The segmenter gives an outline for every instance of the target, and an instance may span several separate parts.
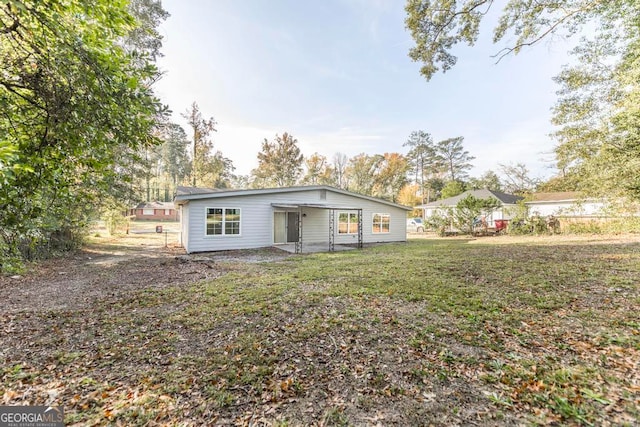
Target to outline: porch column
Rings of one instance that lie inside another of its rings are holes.
[[[358,209],[358,248],[361,249],[363,248],[363,218],[362,209]]]
[[[298,241],[295,242],[295,252],[298,253],[302,253],[302,235],[303,231],[302,214],[302,207],[299,207],[298,210],[297,224],[298,230]]]
[[[335,209],[330,209],[329,212],[329,251],[332,252],[335,250]]]

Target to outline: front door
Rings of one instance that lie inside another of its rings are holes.
[[[298,220],[299,216],[298,212],[287,212],[287,242],[295,242],[299,241],[299,235]]]
[[[285,212],[274,212],[274,244],[284,243],[288,242],[287,241],[286,224],[287,217]]]

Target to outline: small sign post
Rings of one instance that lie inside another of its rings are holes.
[[[156,228],[156,233],[160,233],[160,235],[163,231],[163,226],[161,225],[157,225]],[[169,246],[168,245],[168,231],[165,231],[165,247]]]

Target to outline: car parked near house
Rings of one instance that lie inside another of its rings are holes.
[[[407,232],[416,232],[421,233],[425,231],[425,225],[422,218],[410,218],[412,219],[407,219]]]

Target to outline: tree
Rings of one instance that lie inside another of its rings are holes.
[[[349,190],[364,195],[373,195],[374,189],[376,182],[375,178],[378,174],[380,164],[382,160],[382,156],[378,155],[369,155],[362,153],[350,158],[347,173],[349,177]]]
[[[422,198],[418,194],[420,190],[419,185],[415,184],[406,183],[398,193],[397,202],[402,205],[414,207],[422,203]]]
[[[560,98],[555,107],[552,122],[560,128],[554,135],[558,143],[556,150],[557,165],[564,182],[563,186],[602,196],[628,196],[640,200],[640,178],[637,172],[640,167],[640,115],[639,111],[640,91],[640,29],[636,19],[640,11],[640,5],[636,2],[623,3],[622,7],[607,14],[608,26],[602,26],[598,34],[592,39],[583,41],[574,51],[578,64],[564,70],[555,80],[562,86],[558,93]]]
[[[26,2],[15,0],[0,6],[0,112],[0,147],[10,155],[1,155],[8,164],[3,169],[0,195],[0,258],[14,256],[18,248],[24,248],[22,256],[33,257],[35,248],[55,246],[57,241],[64,250],[76,241],[74,237],[109,196],[125,197],[126,184],[131,180],[130,165],[136,164],[140,148],[158,143],[153,133],[157,118],[163,109],[148,83],[157,80],[159,73],[151,61],[123,48],[125,38],[136,23],[126,6],[126,2],[95,0],[88,4],[79,0]]]
[[[562,177],[579,178],[575,186],[571,183],[560,187],[573,187],[594,194],[640,198],[640,178],[637,171],[640,166],[640,153],[638,147],[638,109],[640,36],[636,17],[640,15],[640,3],[636,0],[578,0],[550,1],[508,0],[494,32],[494,43],[515,35],[515,42],[496,53],[497,60],[512,53],[517,54],[522,47],[534,45],[546,37],[557,34],[572,35],[585,29],[594,36],[583,37],[574,52],[578,59],[578,65],[564,70],[556,80],[562,87],[559,93],[560,99],[554,111],[553,123],[561,128],[555,134],[558,144],[556,151],[557,165]],[[407,25],[416,43],[409,54],[412,59],[424,63],[421,72],[428,80],[439,70],[446,71],[455,64],[457,58],[450,53],[457,43],[465,42],[473,46],[479,33],[479,25],[494,0],[467,0],[458,2],[446,0],[410,0],[407,4]]]
[[[195,100],[190,107],[192,108],[182,115],[187,121],[193,132],[192,143],[192,154],[191,177],[191,182],[195,188],[198,184],[198,174],[204,174],[203,170],[210,154],[213,148],[213,144],[210,138],[210,134],[216,131],[215,127],[216,123],[213,117],[208,119],[204,119]]]
[[[254,169],[251,173],[253,177],[253,186],[258,188],[271,187],[281,187],[292,186],[296,184],[302,173],[302,166],[304,158],[298,146],[298,141],[291,135],[284,131],[281,138],[277,133],[272,143],[265,138],[262,144],[262,150],[258,155],[258,168]]]
[[[218,188],[225,188],[229,186],[231,175],[234,168],[231,160],[224,157],[220,151],[214,151],[213,143],[210,137],[211,133],[216,131],[215,127],[216,123],[213,117],[206,119],[203,117],[196,102],[193,102],[191,109],[187,113],[183,115],[187,120],[193,132],[191,172],[191,182],[194,187],[200,185],[205,187]]]
[[[448,181],[444,186],[441,191],[441,198],[445,199],[456,196],[463,193],[466,189],[465,185],[463,182],[455,180],[456,181]]]
[[[422,63],[421,73],[428,81],[437,72],[441,70],[445,72],[455,65],[458,58],[451,53],[457,43],[464,42],[470,46],[474,45],[479,34],[480,24],[493,4],[495,0],[465,0],[461,1],[439,0],[409,0],[405,7],[407,14],[405,24],[416,44],[409,52],[410,59]],[[554,0],[533,2],[529,0],[508,0],[493,33],[493,42],[497,43],[513,34],[515,38],[514,44],[506,47],[496,53],[498,60],[506,55],[519,53],[523,47],[535,45],[546,37],[561,32],[568,35],[578,32],[585,23],[606,17],[612,13],[619,14],[621,8],[631,8],[635,0]]]
[[[469,181],[468,186],[472,189],[487,189],[497,191],[503,191],[503,187],[500,179],[494,171],[490,170],[478,178],[473,178]]]
[[[465,179],[469,170],[472,168],[471,161],[476,158],[471,156],[468,151],[464,150],[463,143],[465,137],[457,137],[439,141],[435,147],[435,155],[436,161],[440,168],[447,173],[450,181]]]
[[[348,182],[347,169],[349,162],[348,158],[345,154],[337,152],[333,157],[333,182],[335,186],[339,188],[344,189],[348,187]]]
[[[303,184],[309,184],[313,185],[322,184],[328,184],[331,182],[333,171],[331,167],[328,163],[326,157],[318,153],[314,153],[304,161],[306,168],[306,173],[302,180]]]
[[[530,177],[530,173],[527,167],[522,163],[518,163],[515,165],[498,164],[503,175],[504,189],[507,193],[516,194],[523,194],[530,193],[535,191],[540,182],[539,179]]]
[[[407,182],[406,175],[409,168],[409,164],[406,158],[402,155],[398,153],[385,153],[379,158],[377,174],[374,178],[374,182],[373,195],[377,197],[389,200],[395,202],[401,189]]]
[[[473,233],[474,229],[474,224],[478,223],[483,217],[488,215],[494,210],[500,207],[501,205],[500,201],[494,198],[480,199],[470,194],[458,202],[453,210],[453,222],[454,226],[464,233],[469,234]]]
[[[190,167],[188,153],[188,147],[189,143],[186,132],[180,125],[174,123],[170,123],[165,127],[161,138],[163,141],[160,149],[162,166],[162,170],[174,188],[188,176],[190,171]]]
[[[411,148],[407,156],[414,171],[414,181],[419,187],[422,198],[424,204],[424,199],[425,189],[425,175],[430,175],[434,172],[436,160],[436,152],[431,135],[423,131],[419,130],[411,133],[408,140],[403,145]]]
[[[149,59],[154,61],[162,55],[160,50],[162,46],[162,37],[156,28],[171,15],[163,8],[160,0],[130,0],[129,6],[129,10],[136,20],[136,24],[128,33],[124,44],[135,51],[137,56]]]
[[[427,196],[426,202],[428,203],[432,200],[436,200],[440,197],[442,192],[445,185],[444,180],[439,177],[433,177],[428,179],[425,183],[426,190]]]

